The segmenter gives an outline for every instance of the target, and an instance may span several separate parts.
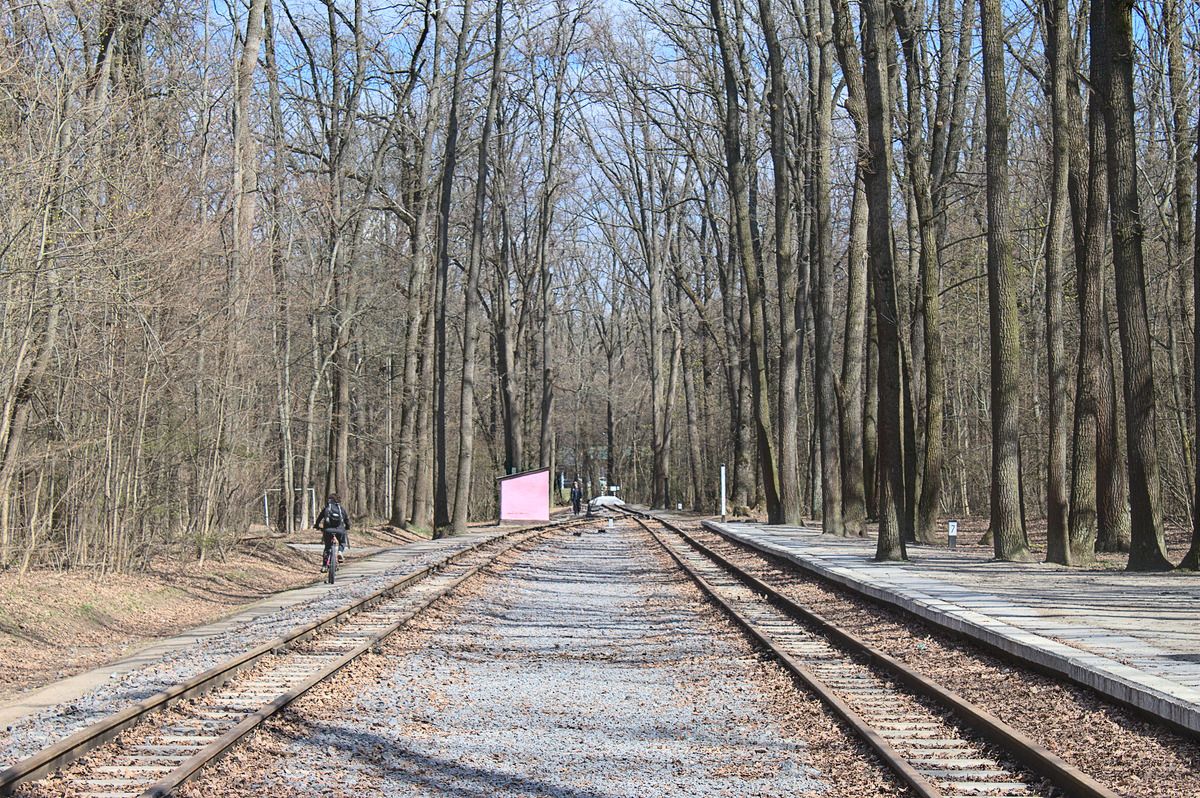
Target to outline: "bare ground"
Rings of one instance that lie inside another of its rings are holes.
[[[105,574],[84,570],[62,571],[0,572],[0,703],[5,703],[19,694],[117,660],[152,641],[219,619],[270,594],[311,583],[319,576],[312,553],[295,551],[282,540],[264,536],[248,540],[222,558],[210,557],[203,563],[160,558],[142,572]],[[402,546],[407,540],[380,529],[358,533],[350,554],[354,557],[367,546]],[[288,541],[310,543],[306,532]]]

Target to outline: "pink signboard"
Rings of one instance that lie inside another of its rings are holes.
[[[550,516],[549,494],[550,490],[550,473],[548,468],[503,477],[499,479],[500,502],[500,522],[548,521]]]

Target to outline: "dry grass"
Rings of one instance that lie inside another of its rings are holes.
[[[143,572],[124,574],[101,574],[89,571],[33,571],[21,576],[16,573],[0,573],[0,702],[49,683],[113,661],[150,642],[217,619],[271,593],[310,583],[319,576],[312,554],[296,552],[280,541],[261,539],[242,544],[223,559],[210,557],[203,563],[159,559]]]

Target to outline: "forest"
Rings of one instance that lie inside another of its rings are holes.
[[[647,505],[717,512],[720,465],[726,465],[730,506],[778,524],[817,520],[830,535],[878,534],[877,558],[903,559],[907,542],[942,540],[946,517],[984,517],[997,559],[1031,559],[1029,528],[1044,525],[1046,560],[1088,566],[1097,551],[1128,552],[1129,569],[1197,568],[1197,333],[1200,10],[1187,0],[359,0],[20,0],[0,8],[0,286],[0,568],[136,569],[155,556],[202,557],[264,522],[284,533],[312,525],[313,506],[335,491],[357,517],[443,534],[496,515],[496,477],[535,468]],[[1193,544],[1170,555],[1168,529]]]

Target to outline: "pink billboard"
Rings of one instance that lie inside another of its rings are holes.
[[[548,468],[501,477],[498,481],[500,494],[500,522],[549,521],[550,512],[550,473]]]

